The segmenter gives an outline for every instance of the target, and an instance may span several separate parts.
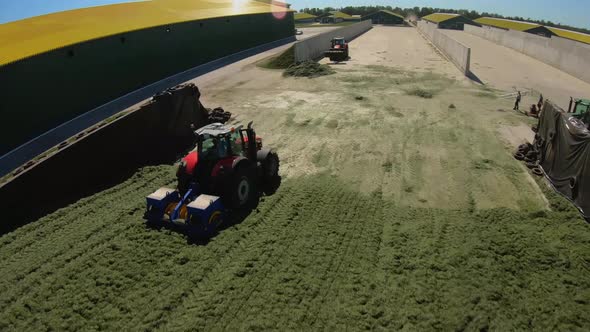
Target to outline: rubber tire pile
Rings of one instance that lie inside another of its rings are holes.
[[[228,121],[229,121],[232,115],[232,113],[224,111],[224,109],[220,107],[216,108],[212,110],[207,108],[208,114],[208,121],[210,124],[213,123],[220,123],[224,124]]]
[[[533,174],[541,177],[544,173],[539,165],[538,160],[538,152],[534,149],[532,144],[527,143],[519,146],[517,150],[514,155],[514,158],[521,161],[524,161],[526,166],[530,169]]]

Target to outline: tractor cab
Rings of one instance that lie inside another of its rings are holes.
[[[344,38],[342,37],[335,37],[337,38],[333,38],[331,42],[331,48],[336,49],[344,49],[347,44]]]
[[[251,127],[244,129],[241,125],[237,127],[229,127],[219,123],[212,123],[195,131],[195,135],[197,139],[197,144],[196,151],[202,160],[219,160],[230,157],[235,157],[240,156],[255,159],[256,151],[262,148],[262,139],[256,135]],[[251,147],[249,142],[253,143]]]
[[[179,165],[177,172],[178,184],[178,189],[181,194],[186,192],[194,183],[198,183],[202,189],[215,194],[221,195],[220,182],[223,177],[224,173],[230,172],[236,162],[243,159],[256,160],[257,152],[256,136],[254,130],[250,127],[245,130],[242,126],[234,127],[226,126],[220,123],[213,123],[199,129],[194,132],[196,139],[196,147],[184,157]],[[252,146],[249,142],[255,142]],[[250,141],[250,136],[254,138]]]
[[[197,140],[197,147],[196,151],[201,160],[218,160],[226,158],[230,156],[243,156],[246,147],[241,143],[243,135],[241,126],[236,128],[229,128],[219,123],[214,123],[199,129],[195,133]]]

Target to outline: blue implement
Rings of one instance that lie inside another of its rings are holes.
[[[163,187],[146,197],[147,207],[145,218],[148,222],[153,223],[183,225],[188,228],[189,234],[200,236],[209,236],[215,233],[225,217],[225,208],[220,197],[203,194],[198,194],[198,186],[193,185],[183,196],[176,190]]]

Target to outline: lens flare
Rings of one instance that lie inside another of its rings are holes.
[[[285,18],[287,14],[287,9],[288,11],[287,5],[284,1],[280,0],[272,0],[271,3],[272,13],[275,18],[280,20]]]
[[[233,9],[233,13],[236,14],[240,13],[244,5],[250,1],[248,0],[232,0],[233,4],[232,9]]]

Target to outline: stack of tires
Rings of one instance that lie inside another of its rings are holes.
[[[207,108],[208,114],[208,120],[209,124],[214,123],[220,123],[224,124],[228,121],[229,121],[232,115],[230,112],[226,112],[223,108],[219,107],[216,108],[212,110]]]
[[[524,161],[527,168],[531,169],[532,173],[538,176],[542,176],[544,174],[543,171],[539,165],[538,158],[539,156],[537,151],[535,150],[533,144],[527,143],[519,146],[517,151],[515,152],[514,156],[517,160]]]

